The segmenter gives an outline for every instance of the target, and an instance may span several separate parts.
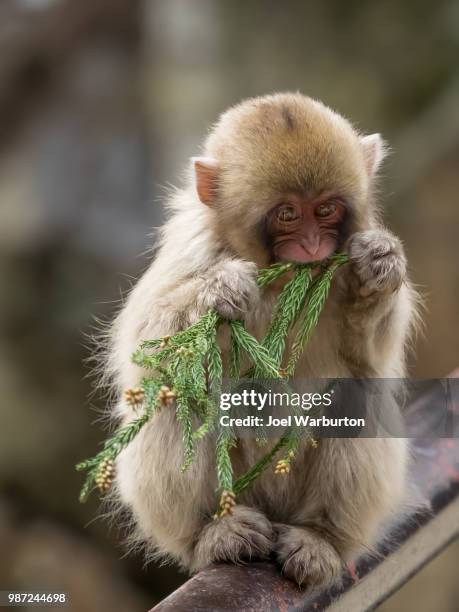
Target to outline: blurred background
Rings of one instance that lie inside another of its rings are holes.
[[[72,471],[75,461],[94,454],[105,434],[99,419],[105,401],[90,391],[87,338],[94,327],[94,318],[110,319],[120,298],[147,265],[151,228],[161,223],[163,215],[161,200],[167,183],[177,183],[190,155],[196,154],[208,127],[225,108],[245,97],[282,90],[298,90],[321,99],[347,116],[365,133],[382,132],[394,150],[383,177],[387,223],[405,242],[413,278],[426,297],[426,334],[418,339],[411,365],[413,377],[439,377],[459,366],[459,246],[459,2],[452,0],[286,2],[241,0],[171,0],[161,2],[130,0],[0,0],[0,365],[1,397],[0,458],[0,589],[59,589],[71,593],[73,611],[146,610],[186,578],[172,569],[144,565],[140,555],[125,556],[119,532],[98,517],[97,499],[80,506],[77,499],[83,476]],[[383,610],[457,611],[459,546],[455,544],[384,605]]]

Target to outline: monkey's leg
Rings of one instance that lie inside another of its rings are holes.
[[[132,514],[135,527],[135,536],[161,557],[172,558],[185,567],[189,567],[193,552],[195,540],[202,526],[202,517],[215,507],[215,491],[216,484],[211,467],[211,450],[206,439],[197,447],[194,461],[184,474],[181,469],[183,458],[182,430],[176,419],[174,407],[161,409],[117,458],[116,467],[116,492]]]
[[[191,570],[197,570],[217,561],[228,561],[236,563],[246,560],[265,558],[269,555],[273,545],[273,528],[266,516],[259,511],[249,507],[237,504],[233,509],[233,514],[222,517],[209,521],[200,532],[195,548],[191,566]]]
[[[344,562],[351,560],[358,552],[372,549],[382,520],[397,508],[404,495],[407,449],[406,441],[402,439],[382,439],[324,439],[320,441],[319,448],[307,453],[308,461],[304,499],[299,504],[299,509],[290,519],[292,525],[275,525],[278,535],[275,547],[278,560],[285,574],[305,587],[326,586],[339,578]],[[295,466],[303,473],[300,466]]]
[[[134,440],[120,455],[117,461],[117,489],[123,501],[132,511],[141,539],[151,545],[158,554],[176,559],[183,566],[194,571],[216,561],[237,561],[269,555],[272,545],[272,525],[262,513],[244,506],[236,506],[233,515],[214,519],[214,514],[218,507],[217,484],[215,470],[214,441],[206,438],[197,446],[195,460],[185,473],[180,469],[183,459],[182,430],[173,409],[163,409],[138,435]]]
[[[282,524],[275,524],[274,527],[277,534],[277,540],[275,546],[276,555],[283,574],[296,582],[299,586],[313,588],[334,583],[339,579],[343,564],[341,557],[332,544],[312,528],[291,526]]]

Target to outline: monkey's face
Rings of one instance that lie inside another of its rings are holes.
[[[296,194],[288,194],[283,201],[276,206],[268,213],[266,223],[266,230],[272,258],[276,261],[291,261],[301,263],[322,260],[333,254],[338,247],[341,229],[346,211],[344,202],[337,196],[333,194],[323,194],[319,197],[303,196]]]
[[[347,238],[354,233],[371,227],[378,213],[372,202],[373,178],[385,154],[384,145],[379,135],[361,136],[348,121],[320,103],[298,94],[277,94],[269,97],[246,101],[224,114],[206,141],[206,157],[194,158],[195,184],[200,201],[212,209],[212,223],[222,243],[238,256],[263,266],[278,260],[305,262],[326,258],[343,246]]]

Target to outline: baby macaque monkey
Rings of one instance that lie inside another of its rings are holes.
[[[309,262],[323,259],[342,249],[348,252],[351,263],[338,270],[327,304],[296,371],[297,378],[404,377],[405,354],[415,315],[415,295],[407,279],[405,257],[400,240],[382,226],[374,200],[374,178],[387,150],[379,135],[361,136],[348,121],[321,103],[295,92],[246,100],[223,114],[205,142],[203,157],[193,158],[188,183],[167,202],[172,215],[162,230],[160,249],[151,265],[130,294],[112,329],[109,365],[121,398],[122,389],[137,386],[144,372],[131,362],[131,355],[143,340],[173,334],[189,325],[214,307],[226,318],[243,318],[249,331],[260,339],[265,333],[280,286],[259,289],[256,283],[256,270],[277,261]],[[308,588],[329,584],[339,578],[344,563],[363,550],[371,549],[382,522],[396,510],[404,495],[407,464],[407,445],[404,439],[323,439],[316,450],[304,443],[289,475],[281,478],[268,469],[239,498],[232,515],[213,519],[218,502],[213,441],[206,438],[199,444],[195,462],[182,474],[182,431],[173,410],[161,410],[118,458],[116,490],[123,505],[132,512],[139,538],[159,555],[172,558],[193,572],[216,561],[237,561],[274,555],[284,574]],[[239,443],[233,457],[236,477],[246,471],[267,449],[246,438]],[[126,421],[133,417],[120,401],[116,414]]]

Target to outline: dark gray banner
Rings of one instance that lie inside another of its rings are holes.
[[[391,379],[305,379],[291,381],[277,380],[227,380],[223,382],[221,393],[213,395],[218,409],[219,428],[231,428],[238,437],[278,437],[290,430],[310,435],[316,438],[344,437],[450,438],[459,436],[459,379],[431,379],[425,380]]]

